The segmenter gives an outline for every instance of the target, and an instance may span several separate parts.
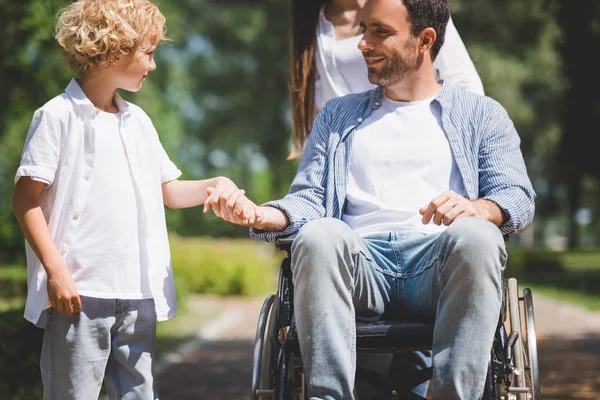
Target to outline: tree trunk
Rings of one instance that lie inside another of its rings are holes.
[[[568,228],[568,248],[571,250],[578,248],[580,244],[579,226],[576,219],[576,215],[581,205],[581,199],[582,195],[581,190],[581,176],[576,177],[572,177],[568,185],[568,213],[569,217]]]

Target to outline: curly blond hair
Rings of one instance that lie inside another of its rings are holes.
[[[148,0],[79,0],[72,3],[60,11],[54,37],[63,48],[71,69],[81,73],[96,66],[109,65],[140,46],[149,47],[156,45],[166,40],[166,31],[165,18],[154,3]]]

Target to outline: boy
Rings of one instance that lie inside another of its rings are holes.
[[[238,198],[244,194],[231,180],[221,177],[196,181],[178,181],[181,173],[169,159],[148,116],[138,107],[122,100],[115,90],[139,91],[149,71],[156,69],[152,53],[164,38],[165,19],[156,6],[148,0],[80,0],[64,8],[58,19],[56,37],[73,69],[80,73],[80,77],[71,81],[64,93],[56,97],[35,112],[25,143],[21,163],[16,174],[13,209],[27,240],[28,292],[24,318],[45,329],[41,359],[44,399],[96,399],[104,379],[110,399],[156,399],[153,376],[156,322],[175,317],[176,302],[163,204],[171,208],[193,207],[205,203],[205,213],[211,208],[220,209],[219,198]],[[252,208],[236,210],[254,218]]]

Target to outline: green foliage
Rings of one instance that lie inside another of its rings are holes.
[[[7,300],[5,299],[25,298],[27,291],[27,273],[26,268],[23,264],[22,266],[8,266],[0,267],[0,292],[2,295],[2,299]]]
[[[0,391],[2,399],[11,400],[30,400],[42,398],[42,389],[39,362],[43,331],[24,319],[22,309],[18,309],[0,313],[0,361]]]
[[[182,0],[177,2],[157,1],[166,18],[170,42],[157,50],[157,67],[139,93],[122,93],[125,98],[138,104],[150,115],[170,156],[184,172],[183,179],[199,179],[219,175],[227,175],[245,189],[248,197],[259,203],[284,195],[298,163],[286,161],[290,138],[289,86],[289,2],[278,0],[238,0],[225,3],[214,0]],[[530,0],[482,1],[452,0],[452,16],[483,81],[487,94],[499,100],[509,113],[519,132],[528,169],[538,194],[535,238],[544,238],[551,224],[560,225],[558,233],[576,235],[582,231],[571,222],[576,209],[584,205],[593,211],[593,222],[584,233],[593,245],[600,237],[600,205],[598,201],[600,170],[593,144],[600,117],[597,97],[598,85],[588,51],[600,44],[600,2],[585,2],[575,8],[565,0]],[[0,261],[23,261],[23,238],[10,209],[12,182],[29,123],[34,110],[62,91],[72,76],[53,37],[56,12],[69,0],[0,0],[0,49],[3,55],[0,65],[0,212]],[[173,233],[189,236],[247,236],[247,230],[231,226],[196,210],[172,211],[168,210],[168,228]]]
[[[559,253],[542,250],[531,251],[515,250],[509,252],[509,255],[507,263],[507,271],[508,275],[531,276],[535,277],[565,272],[562,260]]]
[[[51,98],[60,93],[72,74],[65,66],[62,54],[54,40],[53,33],[56,12],[67,2],[59,0],[44,0],[14,1],[0,0],[0,37],[0,51],[3,56],[0,65],[0,197],[0,240],[1,245],[0,260],[18,260],[23,255],[23,239],[12,213],[10,202],[13,186],[12,182],[23,146],[29,123],[35,109],[41,106]]]
[[[177,290],[181,298],[190,293],[200,293],[222,295],[262,295],[276,290],[276,279],[279,263],[285,254],[275,250],[274,245],[247,239],[224,239],[171,237],[171,250]]]
[[[596,251],[578,252],[553,252],[541,250],[531,251],[525,251],[521,249],[509,249],[507,276],[517,277],[522,287],[531,286],[556,299],[573,302],[579,305],[592,309],[600,309],[600,252]]]

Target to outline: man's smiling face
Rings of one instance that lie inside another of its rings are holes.
[[[362,12],[361,25],[364,31],[364,35],[358,46],[364,56],[368,69],[368,77],[370,82],[384,87],[390,86],[404,79],[409,72],[417,69],[420,62],[418,47],[419,43],[419,38],[412,35],[410,22],[408,18],[408,11],[401,0],[369,0]]]

